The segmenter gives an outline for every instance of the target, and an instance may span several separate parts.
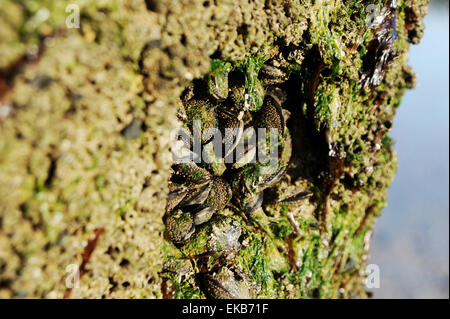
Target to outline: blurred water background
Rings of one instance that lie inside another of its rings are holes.
[[[388,192],[388,205],[376,223],[369,263],[377,264],[380,269],[380,288],[372,290],[375,298],[449,298],[449,7],[448,0],[443,1],[431,0],[427,16],[425,18],[425,34],[419,45],[411,45],[409,63],[417,74],[418,86],[413,90],[407,91],[398,110],[391,135],[394,139],[399,162],[399,167],[394,181]]]

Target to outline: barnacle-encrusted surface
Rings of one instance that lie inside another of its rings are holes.
[[[3,0],[0,11],[0,297],[63,297],[66,290],[67,265],[82,263],[84,249],[96,229],[104,229],[81,277],[80,287],[72,290],[71,297],[162,297],[161,283],[169,277],[176,292],[171,297],[204,297],[189,267],[193,260],[170,261],[183,267],[186,280],[180,281],[177,275],[161,273],[164,264],[172,258],[196,255],[213,240],[220,244],[222,221],[231,218],[242,227],[249,227],[233,267],[248,274],[250,280],[257,283],[255,293],[261,297],[332,297],[365,296],[361,281],[374,220],[384,206],[386,190],[392,179],[396,164],[388,133],[405,89],[414,86],[414,74],[406,65],[409,42],[417,43],[423,31],[422,21],[427,1],[400,0],[388,19],[395,19],[397,38],[393,44],[380,47],[373,39],[381,37],[378,43],[390,43],[380,31],[366,27],[366,2],[357,0],[281,1],[114,0],[110,1],[36,0]],[[176,118],[179,96],[191,81],[208,76],[212,72],[210,60],[220,60],[246,72],[244,83],[255,106],[260,108],[261,87],[257,79],[261,61],[270,57],[274,65],[290,71],[288,92],[292,103],[290,133],[293,138],[294,157],[285,180],[268,197],[287,199],[305,189],[314,194],[306,201],[267,204],[248,221],[225,210],[218,218],[216,228],[206,224],[195,236],[198,244],[181,251],[164,238],[163,220],[170,173],[170,131],[181,125]],[[78,3],[81,14],[80,29],[66,29],[66,4]],[[371,77],[376,67],[382,67],[384,74],[376,87],[362,88],[360,81],[364,74]],[[300,231],[298,235],[288,219],[293,215]],[[372,65],[365,62],[368,54],[375,57]],[[386,23],[387,35],[392,34],[392,23]],[[383,8],[392,1],[374,1]],[[384,63],[383,52],[393,58]]]

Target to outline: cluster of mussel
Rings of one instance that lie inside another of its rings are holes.
[[[289,112],[282,107],[287,98],[285,92],[276,85],[285,82],[287,77],[285,73],[279,69],[267,64],[262,65],[256,73],[252,74],[231,69],[229,63],[218,63],[207,79],[194,81],[181,96],[178,117],[183,123],[183,133],[178,137],[182,152],[191,160],[175,162],[172,167],[173,172],[169,182],[169,192],[164,220],[166,228],[166,235],[178,248],[186,245],[195,238],[199,229],[208,229],[212,232],[217,228],[213,223],[223,223],[225,219],[217,218],[216,213],[228,206],[233,210],[248,216],[263,204],[263,191],[277,183],[286,171],[291,154],[291,142],[286,123]],[[207,271],[202,277],[203,290],[209,298],[245,298],[250,296],[247,276],[235,267],[221,264],[218,270]],[[222,232],[223,239],[236,242],[220,246],[234,249],[239,245],[238,238],[242,231],[236,223]],[[209,228],[205,227],[208,223],[213,225]],[[199,148],[194,145],[197,140]]]

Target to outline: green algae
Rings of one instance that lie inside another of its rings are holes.
[[[212,80],[214,83],[209,85],[209,90],[211,95],[218,95],[222,99],[227,98],[228,94],[228,75],[232,68],[230,63],[223,61],[219,59],[211,59],[211,66],[210,84]]]
[[[240,68],[244,72],[245,76],[245,88],[247,93],[249,97],[248,102],[250,105],[250,110],[255,112],[259,110],[263,104],[264,96],[264,88],[261,82],[258,78],[258,74],[260,69],[264,63],[267,58],[263,56],[257,57],[250,56]]]
[[[238,257],[241,261],[243,269],[249,273],[251,279],[252,279],[261,287],[260,295],[266,297],[266,298],[275,297],[275,287],[276,283],[273,277],[273,273],[270,269],[266,252],[264,248],[266,241],[259,236],[255,235],[250,238],[250,243],[247,248],[239,252]]]

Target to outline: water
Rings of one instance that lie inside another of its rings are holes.
[[[449,298],[449,17],[448,2],[432,2],[424,22],[426,27],[424,38],[418,46],[411,46],[409,62],[417,74],[418,87],[407,92],[397,113],[392,132],[399,161],[399,167],[393,184],[388,191],[388,205],[376,224],[370,261],[380,266],[380,289],[372,289],[375,298]]]

